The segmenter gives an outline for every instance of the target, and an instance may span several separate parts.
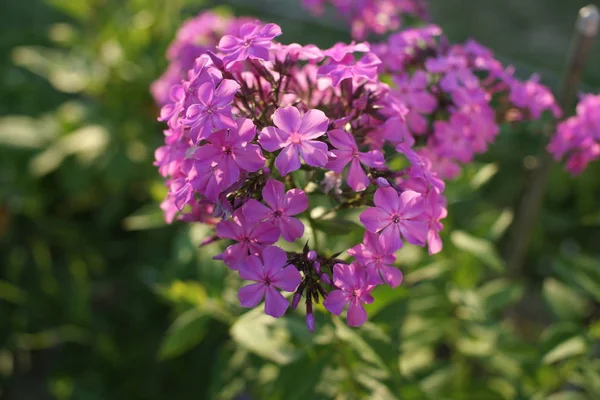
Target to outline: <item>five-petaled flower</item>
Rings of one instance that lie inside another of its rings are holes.
[[[233,214],[230,220],[220,222],[216,227],[216,234],[222,238],[234,240],[238,242],[230,246],[222,253],[213,258],[222,260],[226,265],[235,270],[238,269],[240,263],[246,259],[249,255],[258,255],[266,246],[274,244],[278,239],[280,234],[279,229],[276,225],[265,223],[248,223],[241,209],[237,209]]]
[[[251,199],[244,204],[243,209],[246,219],[249,223],[264,221],[278,226],[284,239],[291,242],[301,237],[304,232],[304,226],[301,221],[293,216],[304,212],[308,207],[308,199],[304,191],[297,189],[292,189],[286,192],[283,183],[277,180],[269,179],[262,191],[262,197],[269,207],[265,206],[257,200]]]
[[[387,248],[387,242],[382,239],[378,234],[367,231],[365,233],[363,243],[356,246],[348,250],[348,254],[354,257],[361,264],[367,268],[368,278],[369,283],[377,285],[383,283],[387,284],[394,288],[400,285],[402,281],[402,274],[400,270],[391,265],[395,262],[396,258],[394,254],[394,250]]]
[[[276,110],[273,116],[273,121],[276,127],[271,126],[264,128],[259,136],[259,143],[265,150],[272,152],[282,149],[274,162],[282,176],[299,169],[301,165],[299,153],[308,165],[318,167],[324,167],[328,162],[327,147],[325,143],[315,140],[325,134],[328,128],[329,120],[321,110],[309,110],[303,116],[296,107],[288,106]]]
[[[333,269],[334,285],[339,289],[331,291],[323,303],[324,307],[329,311],[336,315],[340,315],[347,303],[348,305],[347,324],[354,327],[363,325],[367,318],[367,314],[363,304],[368,304],[372,303],[374,299],[370,293],[374,286],[368,282],[366,269],[357,263],[347,264],[338,263],[334,265]]]
[[[288,292],[294,292],[303,278],[293,265],[288,265],[287,256],[284,250],[274,246],[268,246],[262,252],[262,259],[255,255],[250,256],[240,265],[239,274],[242,279],[257,282],[241,288],[238,293],[238,298],[242,306],[250,308],[256,307],[265,298],[265,313],[276,318],[283,316],[289,306],[289,302],[283,296],[276,288]]]
[[[368,231],[376,233],[380,233],[388,249],[396,250],[402,247],[401,234],[408,243],[423,246],[427,239],[428,226],[424,219],[425,217],[424,213],[425,209],[421,194],[411,190],[407,190],[399,194],[397,190],[391,187],[378,188],[373,198],[375,206],[368,209],[361,214],[360,219]]]
[[[223,61],[227,64],[248,59],[248,58],[255,59],[269,60],[269,50],[271,46],[272,39],[282,34],[281,28],[277,25],[272,23],[264,25],[257,22],[251,23],[246,23],[240,27],[239,35],[225,35],[220,41],[217,49],[224,54]]]
[[[345,131],[339,130],[333,130],[328,133],[329,141],[336,149],[331,151],[337,158],[328,162],[327,167],[337,173],[341,173],[347,164],[351,163],[347,174],[346,181],[353,190],[357,192],[365,190],[370,183],[370,181],[363,169],[362,164],[372,168],[380,168],[384,167],[384,158],[382,154],[379,150],[373,150],[366,152],[360,152],[353,135]]]

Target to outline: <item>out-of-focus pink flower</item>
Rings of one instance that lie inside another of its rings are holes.
[[[255,59],[269,60],[269,50],[272,39],[282,34],[281,28],[275,24],[271,24],[261,25],[258,21],[253,23],[247,23],[240,27],[239,35],[226,35],[219,41],[218,50],[225,54],[223,61],[227,64],[248,59],[248,58]]]
[[[301,275],[294,266],[288,265],[286,253],[280,248],[273,246],[268,246],[262,252],[262,259],[255,255],[250,256],[239,266],[239,274],[242,279],[257,282],[241,288],[238,293],[238,297],[242,306],[250,308],[256,307],[265,298],[265,313],[276,318],[283,316],[290,304],[277,289],[289,292],[295,291],[302,279]]]

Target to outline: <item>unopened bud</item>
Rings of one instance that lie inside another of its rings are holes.
[[[313,264],[313,267],[316,273],[319,274],[321,273],[321,264],[317,261],[316,260]]]
[[[310,332],[314,332],[315,326],[315,318],[313,312],[312,304],[309,299],[306,304],[306,311],[307,313],[306,318],[306,322],[308,329]]]
[[[390,187],[390,183],[384,178],[382,177],[378,177],[376,181],[377,185],[378,186],[382,188],[386,187]]]
[[[297,292],[296,292],[293,297],[292,306],[291,304],[291,309],[294,310],[296,309],[302,296],[301,293]]]
[[[307,259],[310,261],[315,261],[317,257],[317,255],[316,251],[312,250],[310,251],[309,251],[307,255]]]
[[[331,285],[331,281],[330,277],[326,273],[322,273],[321,276],[321,280],[325,283],[329,285]]]

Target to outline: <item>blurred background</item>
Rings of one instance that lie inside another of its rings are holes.
[[[181,223],[165,226],[158,204],[166,192],[153,164],[153,151],[162,141],[162,129],[148,87],[166,68],[164,52],[182,21],[204,9],[218,6],[219,12],[253,16],[282,25],[282,42],[316,43],[324,47],[349,38],[345,27],[331,18],[314,19],[293,0],[1,0],[0,11],[0,399],[20,400],[183,399],[508,399],[598,400],[600,391],[600,164],[593,165],[574,179],[555,164],[526,263],[517,271],[506,270],[508,233],[519,201],[545,145],[540,122],[504,130],[490,152],[465,169],[461,178],[448,184],[449,216],[445,221],[444,252],[430,258],[419,248],[404,248],[399,258],[406,282],[395,291],[381,287],[369,309],[370,322],[360,329],[348,329],[340,319],[318,314],[316,332],[311,336],[298,312],[276,321],[257,310],[246,312],[237,305],[238,278],[211,257],[217,249],[197,247],[206,230]],[[430,0],[433,18],[454,42],[471,37],[492,48],[501,60],[516,65],[521,77],[538,71],[547,85],[558,87],[578,9],[588,3],[580,0]],[[596,91],[600,86],[600,45],[597,41],[584,74],[583,90]],[[342,225],[334,238],[341,241],[349,230]]]

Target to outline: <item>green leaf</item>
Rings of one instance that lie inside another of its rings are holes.
[[[505,264],[498,254],[495,248],[491,242],[487,240],[475,237],[463,231],[454,231],[450,237],[453,244],[459,249],[469,253],[491,268],[499,272],[503,272],[505,268]]]
[[[276,319],[265,314],[263,308],[255,308],[245,314],[234,323],[230,330],[230,333],[236,343],[241,346],[265,359],[269,360],[281,365],[289,364],[300,357],[302,353],[291,341],[291,330],[287,327],[286,322],[281,319]]]
[[[490,180],[499,170],[498,166],[494,162],[486,165],[479,169],[479,170],[471,180],[471,187],[476,190],[478,189]]]
[[[123,220],[123,225],[126,231],[132,231],[145,230],[165,226],[166,224],[164,214],[157,203],[152,205],[148,205],[141,208]]]
[[[587,344],[583,336],[576,336],[562,342],[556,346],[544,355],[542,362],[546,364],[551,364],[565,359],[570,358],[584,354],[587,350]]]
[[[202,311],[195,309],[190,309],[178,317],[169,329],[166,336],[161,345],[159,352],[159,358],[163,360],[172,358],[180,355],[200,343],[207,333],[207,329],[212,318]]]
[[[25,300],[26,296],[26,292],[10,283],[6,281],[0,280],[0,299],[11,302],[16,304],[20,304]]]
[[[503,309],[509,305],[515,303],[520,300],[524,292],[522,284],[513,282],[506,279],[497,279],[488,282],[482,286],[477,291],[478,295],[482,298],[488,311],[494,311]]]
[[[544,297],[554,313],[562,320],[567,320],[580,319],[588,315],[591,310],[591,302],[573,289],[561,282],[551,278],[544,280],[543,291]]]
[[[562,392],[551,395],[546,398],[546,400],[589,400],[589,397],[588,397],[581,393],[572,391],[573,392],[568,392],[564,391],[566,392]]]
[[[334,318],[333,320],[336,330],[336,334],[339,339],[347,343],[350,347],[354,349],[359,357],[365,361],[378,368],[386,378],[389,374],[389,370],[381,358],[369,344],[365,341],[362,338],[356,331],[346,326],[340,318]]]

